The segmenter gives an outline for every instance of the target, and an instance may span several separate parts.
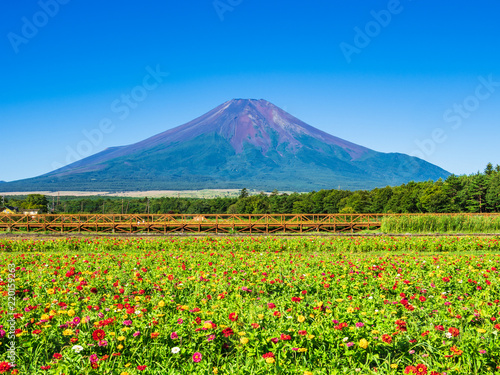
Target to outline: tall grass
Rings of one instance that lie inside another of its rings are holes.
[[[427,215],[422,215],[387,216],[382,219],[381,231],[385,233],[500,233],[500,215],[469,215],[465,214],[451,215],[435,215],[431,214]]]

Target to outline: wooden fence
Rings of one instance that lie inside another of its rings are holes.
[[[19,231],[67,233],[71,232],[84,233],[164,233],[201,233],[205,232],[218,233],[266,233],[287,232],[292,233],[315,232],[350,232],[368,229],[375,229],[380,227],[382,214],[208,214],[204,215],[170,214],[130,214],[126,215],[114,214],[58,214],[34,215],[0,214],[0,231],[15,232]]]

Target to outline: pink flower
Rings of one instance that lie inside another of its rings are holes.
[[[96,354],[92,354],[89,358],[90,362],[94,363],[98,361],[99,359],[97,355]]]
[[[107,346],[108,344],[109,343],[105,340],[100,340],[98,343],[99,346]]]
[[[170,338],[173,339],[177,339],[178,337],[178,335],[175,331],[171,333]]]
[[[364,323],[360,322],[358,322],[354,325],[359,328],[364,326]]]
[[[183,323],[183,319],[181,318],[180,317],[177,321],[178,324],[182,324]]]
[[[195,352],[192,357],[193,361],[196,363],[200,362],[202,358],[202,354],[198,352]]]
[[[133,334],[134,337],[140,336],[141,332],[140,334],[140,331],[138,331],[134,333]]]
[[[132,321],[130,320],[126,320],[122,323],[126,326],[130,326],[132,323]]]
[[[211,336],[210,334],[207,338],[207,341],[211,341],[215,339],[215,335],[213,333]]]

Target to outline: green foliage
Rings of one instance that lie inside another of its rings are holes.
[[[394,187],[376,188],[370,191],[366,190],[352,191],[348,190],[324,189],[307,193],[280,194],[276,189],[269,195],[262,193],[253,196],[246,187],[241,190],[238,198],[220,197],[211,199],[191,198],[142,198],[62,197],[54,206],[54,213],[83,213],[130,214],[160,213],[181,214],[253,214],[276,213],[288,214],[297,213],[310,213],[314,214],[347,212],[366,213],[445,213],[466,212],[477,213],[500,212],[500,166],[486,167],[485,172],[461,176],[451,175],[445,180],[413,182]],[[47,199],[41,195],[31,195],[24,198],[11,199],[9,205],[25,208],[47,208]]]

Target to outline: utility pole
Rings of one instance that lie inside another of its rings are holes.
[[[123,215],[124,211],[123,213],[124,203],[124,199],[122,198],[121,215],[122,214]]]
[[[105,204],[103,201],[103,215],[105,211]]]
[[[81,211],[79,212],[83,213],[83,199],[81,202]]]
[[[53,196],[52,208],[51,212],[54,213],[55,207],[55,196]]]

